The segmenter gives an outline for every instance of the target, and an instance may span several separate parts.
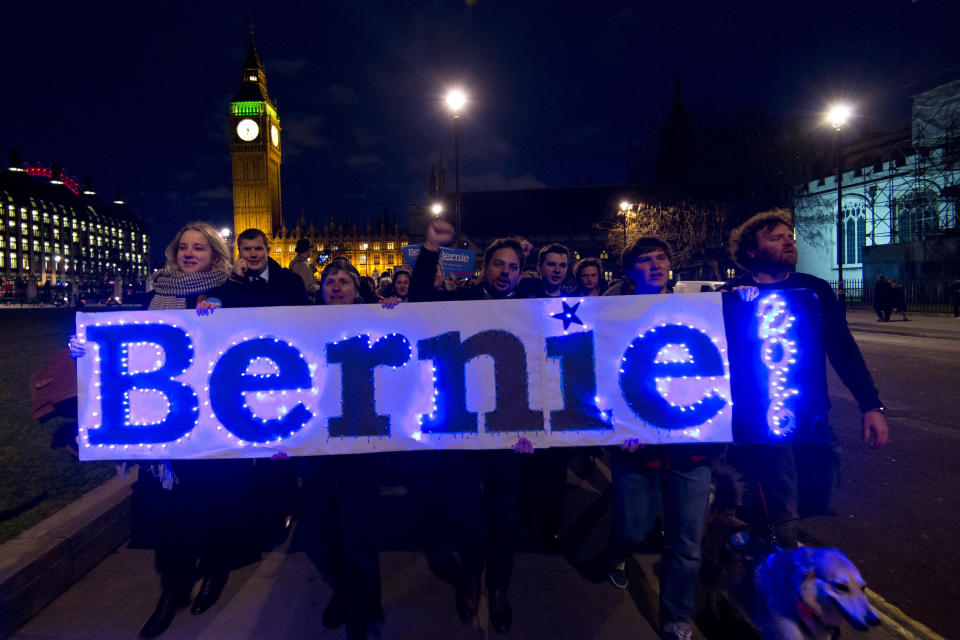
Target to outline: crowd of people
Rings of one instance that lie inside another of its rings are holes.
[[[334,595],[322,614],[324,626],[345,628],[347,638],[376,637],[385,621],[381,600],[377,535],[383,528],[372,508],[387,453],[288,459],[282,453],[271,460],[179,460],[156,465],[139,481],[156,514],[156,565],[161,578],[161,597],[139,635],[150,639],[166,631],[180,608],[200,615],[216,603],[233,567],[257,554],[258,541],[250,539],[248,497],[269,486],[269,508],[258,514],[283,529],[296,507],[278,497],[299,491],[303,502],[329,503],[335,530],[326,549]],[[479,277],[465,280],[446,278],[440,268],[440,248],[453,242],[454,228],[440,220],[432,222],[413,270],[400,269],[378,281],[364,279],[346,258],[332,258],[316,279],[309,241],[301,240],[288,270],[270,258],[268,238],[253,228],[237,235],[238,258],[234,263],[218,231],[206,223],[188,223],[166,248],[166,267],[156,274],[147,309],[194,309],[203,316],[219,308],[380,303],[385,306],[443,300],[496,300],[561,296],[670,295],[672,247],[657,238],[638,238],[622,252],[623,279],[607,286],[599,259],[586,257],[572,266],[573,285],[568,285],[571,252],[562,244],[547,244],[536,255],[536,272],[523,273],[533,247],[522,239],[500,238],[485,249]],[[537,450],[521,436],[510,451],[431,451],[398,455],[417,456],[416,472],[443,482],[432,483],[445,510],[460,562],[454,582],[456,612],[465,624],[476,619],[482,586],[487,589],[490,624],[499,634],[510,631],[514,612],[507,594],[522,511],[530,511],[544,550],[555,552],[562,546],[564,492],[571,458],[585,452],[572,447]],[[701,563],[701,540],[710,494],[712,461],[725,453],[725,445],[646,446],[633,438],[608,451],[614,495],[606,567],[610,583],[623,590],[629,584],[630,555],[647,546],[661,523],[660,631],[665,639],[692,639],[694,591]],[[755,215],[732,234],[731,253],[747,274],[726,285],[747,300],[763,289],[806,288],[817,294],[828,358],[863,410],[863,438],[873,447],[889,440],[883,405],[828,283],[795,271],[797,256],[790,213],[780,210]],[[729,456],[765,488],[765,518],[782,546],[795,546],[798,518],[828,511],[838,459],[836,439],[825,415],[819,417],[824,443],[730,447]],[[87,346],[75,336],[69,341],[72,356],[84,357]],[[192,601],[191,594],[198,578],[202,585]]]

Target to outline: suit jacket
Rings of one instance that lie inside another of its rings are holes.
[[[265,307],[276,306],[296,306],[309,304],[303,281],[298,275],[282,267],[273,258],[268,258],[268,281],[258,277],[254,279],[246,277],[242,278],[232,274],[222,288],[222,300],[224,308]],[[212,291],[208,295],[214,295]]]

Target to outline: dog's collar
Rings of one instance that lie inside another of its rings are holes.
[[[797,610],[797,622],[803,633],[809,636],[813,636],[813,631],[810,627],[809,623],[816,622],[825,627],[831,630],[831,638],[839,638],[839,628],[828,624],[822,618],[811,606],[798,597],[796,602]]]

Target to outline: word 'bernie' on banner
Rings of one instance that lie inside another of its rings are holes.
[[[399,305],[395,310],[372,306],[223,309],[203,318],[188,310],[77,314],[77,334],[88,343],[88,355],[78,360],[81,458],[88,460],[262,457],[281,450],[292,456],[431,449],[485,449],[510,447],[522,435],[539,447],[611,445],[632,437],[648,443],[764,442],[807,439],[827,411],[821,405],[824,364],[816,302],[809,291],[777,291],[746,304],[733,294],[681,294],[571,299],[444,302]]]

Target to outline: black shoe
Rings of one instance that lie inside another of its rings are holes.
[[[164,590],[161,594],[157,607],[140,631],[139,635],[143,638],[154,638],[163,633],[170,625],[178,610],[186,606],[189,602],[189,594],[182,592],[176,592],[172,590]]]
[[[471,623],[476,616],[479,596],[479,589],[475,581],[468,579],[460,579],[457,584],[455,597],[456,601],[456,606],[459,618],[462,623]]]
[[[207,576],[203,578],[199,592],[195,599],[191,608],[191,614],[198,615],[203,613],[213,606],[219,598],[227,581],[227,574],[218,574],[213,576]]]
[[[563,550],[562,541],[560,535],[556,533],[549,534],[545,533],[541,535],[541,544],[544,552],[549,555],[559,555]]]
[[[494,629],[499,633],[508,633],[512,624],[512,609],[508,600],[505,592],[500,590],[495,590],[490,592],[489,605],[489,616],[490,622]]]
[[[327,629],[334,630],[340,628],[344,624],[346,615],[345,600],[342,594],[338,591],[334,591],[333,595],[322,613],[322,625]]]

